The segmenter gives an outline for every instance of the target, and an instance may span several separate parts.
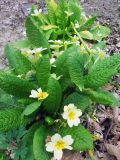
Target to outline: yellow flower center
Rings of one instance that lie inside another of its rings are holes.
[[[81,44],[80,47],[81,50],[84,50],[85,49],[83,44]]]
[[[100,59],[104,59],[105,58],[105,54],[106,53],[103,52],[99,53],[99,55]]]
[[[65,142],[62,140],[58,140],[55,145],[55,148],[59,150],[61,150],[65,148]]]
[[[29,57],[30,55],[30,53],[26,51],[26,52],[23,53],[23,54],[25,57]]]
[[[41,92],[37,94],[38,100],[42,100],[46,98],[47,98],[48,94],[45,92]]]
[[[75,112],[71,112],[68,114],[68,118],[71,120],[74,120],[75,118],[75,114],[76,116]]]
[[[35,55],[37,57],[41,57],[42,56],[40,52],[36,52]]]

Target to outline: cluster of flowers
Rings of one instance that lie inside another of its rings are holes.
[[[54,158],[52,159],[57,160],[61,160],[61,159],[63,155],[63,150],[66,149],[72,150],[72,146],[71,145],[73,144],[74,140],[71,135],[67,135],[64,137],[60,137],[62,136],[57,133],[56,134],[52,136],[50,142],[46,143],[46,151],[54,153]],[[80,116],[82,115],[82,111],[80,109],[76,109],[78,108],[73,104],[68,104],[70,105],[64,106],[64,111],[62,115],[63,119],[66,120],[69,127],[78,126],[80,123]],[[36,90],[32,90],[31,93],[30,98],[37,98],[39,100],[43,100],[47,98],[49,96],[47,92],[43,92],[41,88],[40,88]]]
[[[83,44],[80,44],[79,38],[75,33],[75,35],[70,37],[70,40],[64,40],[66,41],[58,40],[49,40],[48,42],[50,43],[50,47],[52,52],[52,56],[51,63],[52,65],[55,61],[55,58],[53,57],[57,57],[60,56],[64,51],[62,50],[66,50],[70,45],[75,44],[79,46],[80,46],[80,50],[83,51],[80,53],[86,53],[86,50]],[[41,48],[31,49],[33,50],[27,49],[23,49],[22,52],[31,62],[36,63],[39,58],[40,57],[42,56],[42,52],[48,48],[44,48],[40,47]],[[100,59],[104,59],[107,55],[106,56],[106,51],[103,51],[98,48],[99,49],[90,49],[91,54],[95,56],[97,53],[97,58],[95,62],[96,62]],[[42,13],[42,9],[37,10],[36,8],[32,14],[31,12],[31,16],[35,16],[40,17],[41,13]],[[90,33],[91,32],[86,31],[82,31],[82,35],[83,34],[87,36],[91,36]],[[73,15],[75,13],[71,13],[67,11],[65,11],[66,16],[69,17]],[[74,26],[75,29],[77,29],[81,26],[80,25],[77,21]],[[83,14],[85,13],[82,13],[84,18],[88,18]],[[99,27],[99,23],[97,26]]]
[[[54,153],[53,160],[61,160],[63,155],[63,150],[65,149],[72,150],[72,145],[74,142],[74,140],[71,135],[67,135],[64,137],[63,138],[60,134],[56,133],[56,134],[51,137],[50,136],[50,141],[46,143],[46,151],[53,153]],[[86,53],[86,50],[84,44],[80,44],[79,38],[76,33],[73,37],[70,37],[70,40],[64,40],[66,41],[58,40],[49,40],[50,46],[52,53],[52,58],[50,59],[50,63],[52,64],[54,63],[56,59],[55,58],[59,56],[65,52],[62,50],[66,50],[71,44],[75,44],[80,46],[81,53]],[[66,123],[69,127],[78,126],[80,123],[80,118],[82,115],[82,111],[79,109],[73,104],[68,104],[70,105],[64,106],[64,111],[61,116],[66,122]],[[44,48],[40,47],[41,48],[36,48],[32,50],[28,49],[27,50],[23,50],[22,53],[32,61],[35,60],[34,62],[35,62],[42,56],[42,52],[48,48]],[[31,93],[30,98],[35,98],[41,101],[42,101],[48,97],[49,96],[47,92],[42,91],[42,89],[40,88],[36,90],[32,90]],[[95,62],[99,59],[101,59],[105,58],[106,54],[106,53],[102,51],[98,48],[99,49],[91,49],[91,52],[94,56],[94,54],[98,53],[98,57]],[[37,16],[39,17],[42,11],[41,9],[39,10],[35,10],[34,13],[30,14],[33,16]],[[77,30],[80,26],[78,22],[74,25],[75,30],[76,28]],[[65,11],[67,17],[69,17],[74,13],[70,13],[66,11]],[[88,31],[83,31],[83,34],[88,35],[90,36]],[[57,79],[61,78],[56,76],[54,73],[52,76]],[[83,16],[85,16],[84,14]]]

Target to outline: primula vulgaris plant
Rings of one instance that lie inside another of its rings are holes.
[[[27,133],[20,137],[21,143],[25,143],[25,149],[27,146],[28,153],[20,152],[23,156],[16,156],[17,152],[12,155],[11,159],[45,160],[49,160],[52,158],[56,160],[60,160],[62,157],[64,149],[79,151],[89,151],[93,150],[93,138],[89,131],[82,126],[82,122],[89,116],[91,116],[95,108],[95,104],[97,103],[112,107],[117,106],[120,104],[113,94],[103,89],[103,86],[111,80],[112,76],[116,74],[117,70],[120,65],[120,55],[116,54],[112,56],[107,56],[105,46],[104,38],[108,36],[110,32],[109,28],[102,26],[98,23],[94,23],[97,17],[93,16],[88,18],[85,14],[77,1],[78,0],[70,0],[68,4],[65,0],[59,0],[57,4],[54,0],[46,1],[48,13],[44,14],[34,6],[33,6],[29,15],[26,19],[25,25],[26,29],[26,36],[24,39],[14,43],[10,43],[5,46],[5,54],[8,60],[10,68],[0,72],[0,86],[1,90],[0,105],[0,130],[2,135],[6,135],[9,130],[13,129],[17,129],[22,126],[25,126]],[[1,148],[2,159],[8,148]],[[19,146],[19,142],[15,141],[16,146]],[[10,153],[13,153],[12,149]]]

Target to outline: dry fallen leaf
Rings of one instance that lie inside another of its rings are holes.
[[[113,114],[115,123],[118,124],[120,123],[120,108],[118,107],[114,107],[113,110]]]
[[[62,160],[84,160],[80,154],[80,152],[77,152],[66,150],[65,149],[64,154]]]
[[[107,150],[109,154],[114,156],[118,159],[116,160],[120,160],[120,142],[118,142],[118,145],[114,145],[106,143],[105,144]]]

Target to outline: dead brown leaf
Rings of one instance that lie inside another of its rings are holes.
[[[64,154],[62,160],[84,160],[82,156],[81,157],[80,152],[77,152],[66,150],[65,149]]]
[[[114,145],[107,143],[105,143],[106,148],[109,154],[114,156],[118,159],[116,160],[120,160],[120,143],[119,141],[118,145]]]

